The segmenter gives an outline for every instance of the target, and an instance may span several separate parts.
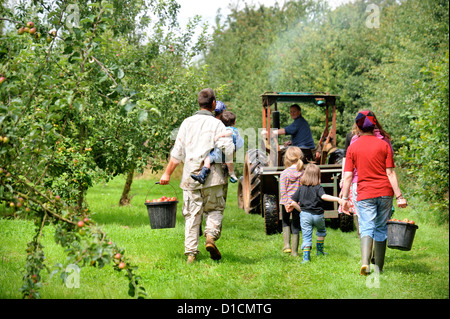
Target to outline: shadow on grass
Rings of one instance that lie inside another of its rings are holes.
[[[419,273],[428,274],[434,270],[424,261],[429,258],[429,254],[415,252],[414,254],[410,252],[405,251],[398,255],[392,256],[386,256],[386,260],[385,265],[389,266],[389,270],[393,272],[406,273]]]

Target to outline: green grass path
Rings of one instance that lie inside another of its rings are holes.
[[[164,195],[182,197],[177,181],[171,181],[177,191],[168,186],[154,186],[154,181],[142,179],[135,180],[130,193],[134,196],[129,207],[119,207],[118,203],[124,182],[124,177],[118,177],[109,183],[98,185],[89,191],[88,202],[94,213],[93,219],[97,221],[117,245],[124,248],[126,254],[139,268],[137,273],[141,276],[149,298],[170,299],[334,299],[449,299],[449,240],[448,225],[437,226],[428,223],[426,215],[409,208],[395,211],[395,217],[414,219],[419,226],[412,250],[408,252],[387,249],[385,272],[379,276],[362,277],[358,274],[360,263],[359,240],[355,232],[347,233],[328,228],[325,246],[328,256],[316,257],[313,248],[311,264],[301,265],[301,257],[296,258],[282,253],[282,234],[265,236],[262,216],[248,215],[237,207],[236,195],[237,185],[230,183],[227,205],[224,216],[222,237],[216,242],[224,258],[218,262],[211,260],[204,247],[204,236],[200,241],[198,262],[187,266],[184,254],[184,220],[181,214],[181,200],[178,207],[176,228],[170,229],[151,229],[144,201],[151,187],[150,199]],[[26,243],[31,239],[34,226],[30,221],[5,219],[0,219],[0,298],[21,298],[19,290],[24,272]],[[102,269],[87,267],[80,269],[80,288],[67,288],[57,276],[49,279],[49,275],[43,272],[44,286],[41,291],[42,298],[77,298],[102,299],[127,298],[127,279],[108,265]],[[43,242],[48,267],[65,260],[63,249],[54,243],[53,234],[54,229],[50,226],[45,229]]]

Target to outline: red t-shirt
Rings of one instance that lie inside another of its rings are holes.
[[[356,167],[358,173],[357,192],[357,201],[384,196],[393,196],[394,193],[386,172],[386,168],[395,168],[392,152],[388,143],[380,139],[373,135],[364,135],[348,147],[344,170],[346,172],[352,172]]]

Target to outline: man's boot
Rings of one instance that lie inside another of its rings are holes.
[[[370,271],[369,264],[370,266],[370,260],[372,252],[372,247],[373,239],[369,236],[365,236],[361,238],[361,244],[360,242],[361,248],[361,259],[362,265],[360,269],[360,274],[363,275],[369,275]]]
[[[291,237],[291,231],[290,226],[284,226],[283,229],[283,237],[284,243],[283,252],[286,253],[291,253],[291,247],[290,243]]]
[[[202,184],[204,184],[206,179],[210,172],[210,169],[204,166],[203,166],[201,171],[198,175],[192,174],[191,175],[192,178]]]
[[[379,242],[380,241],[374,241],[374,248],[375,260],[376,270],[380,272],[381,273],[383,269],[385,257],[386,247],[387,240]]]
[[[291,255],[294,256],[298,256],[299,238],[299,234],[293,234],[292,237],[292,248]]]
[[[210,254],[211,259],[216,260],[220,260],[221,258],[221,254],[217,247],[216,247],[214,238],[212,236],[208,235],[206,235],[206,240],[205,247],[206,249]]]
[[[191,264],[195,262],[196,260],[196,255],[194,254],[188,254],[187,263],[187,264]]]

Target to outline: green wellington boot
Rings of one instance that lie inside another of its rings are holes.
[[[369,275],[370,271],[370,260],[372,252],[372,248],[373,240],[370,236],[365,236],[361,238],[361,244],[360,242],[361,248],[361,259],[362,265],[360,269],[360,274],[363,275]]]
[[[291,253],[291,246],[290,242],[291,238],[291,231],[290,226],[284,226],[283,229],[283,239],[284,243],[283,252],[286,253]]]
[[[386,247],[387,240],[379,242],[380,241],[374,241],[374,250],[375,260],[376,270],[381,273],[383,269],[385,259]]]
[[[299,234],[293,234],[292,237],[292,248],[291,255],[296,257],[297,256],[298,256],[299,238]]]

